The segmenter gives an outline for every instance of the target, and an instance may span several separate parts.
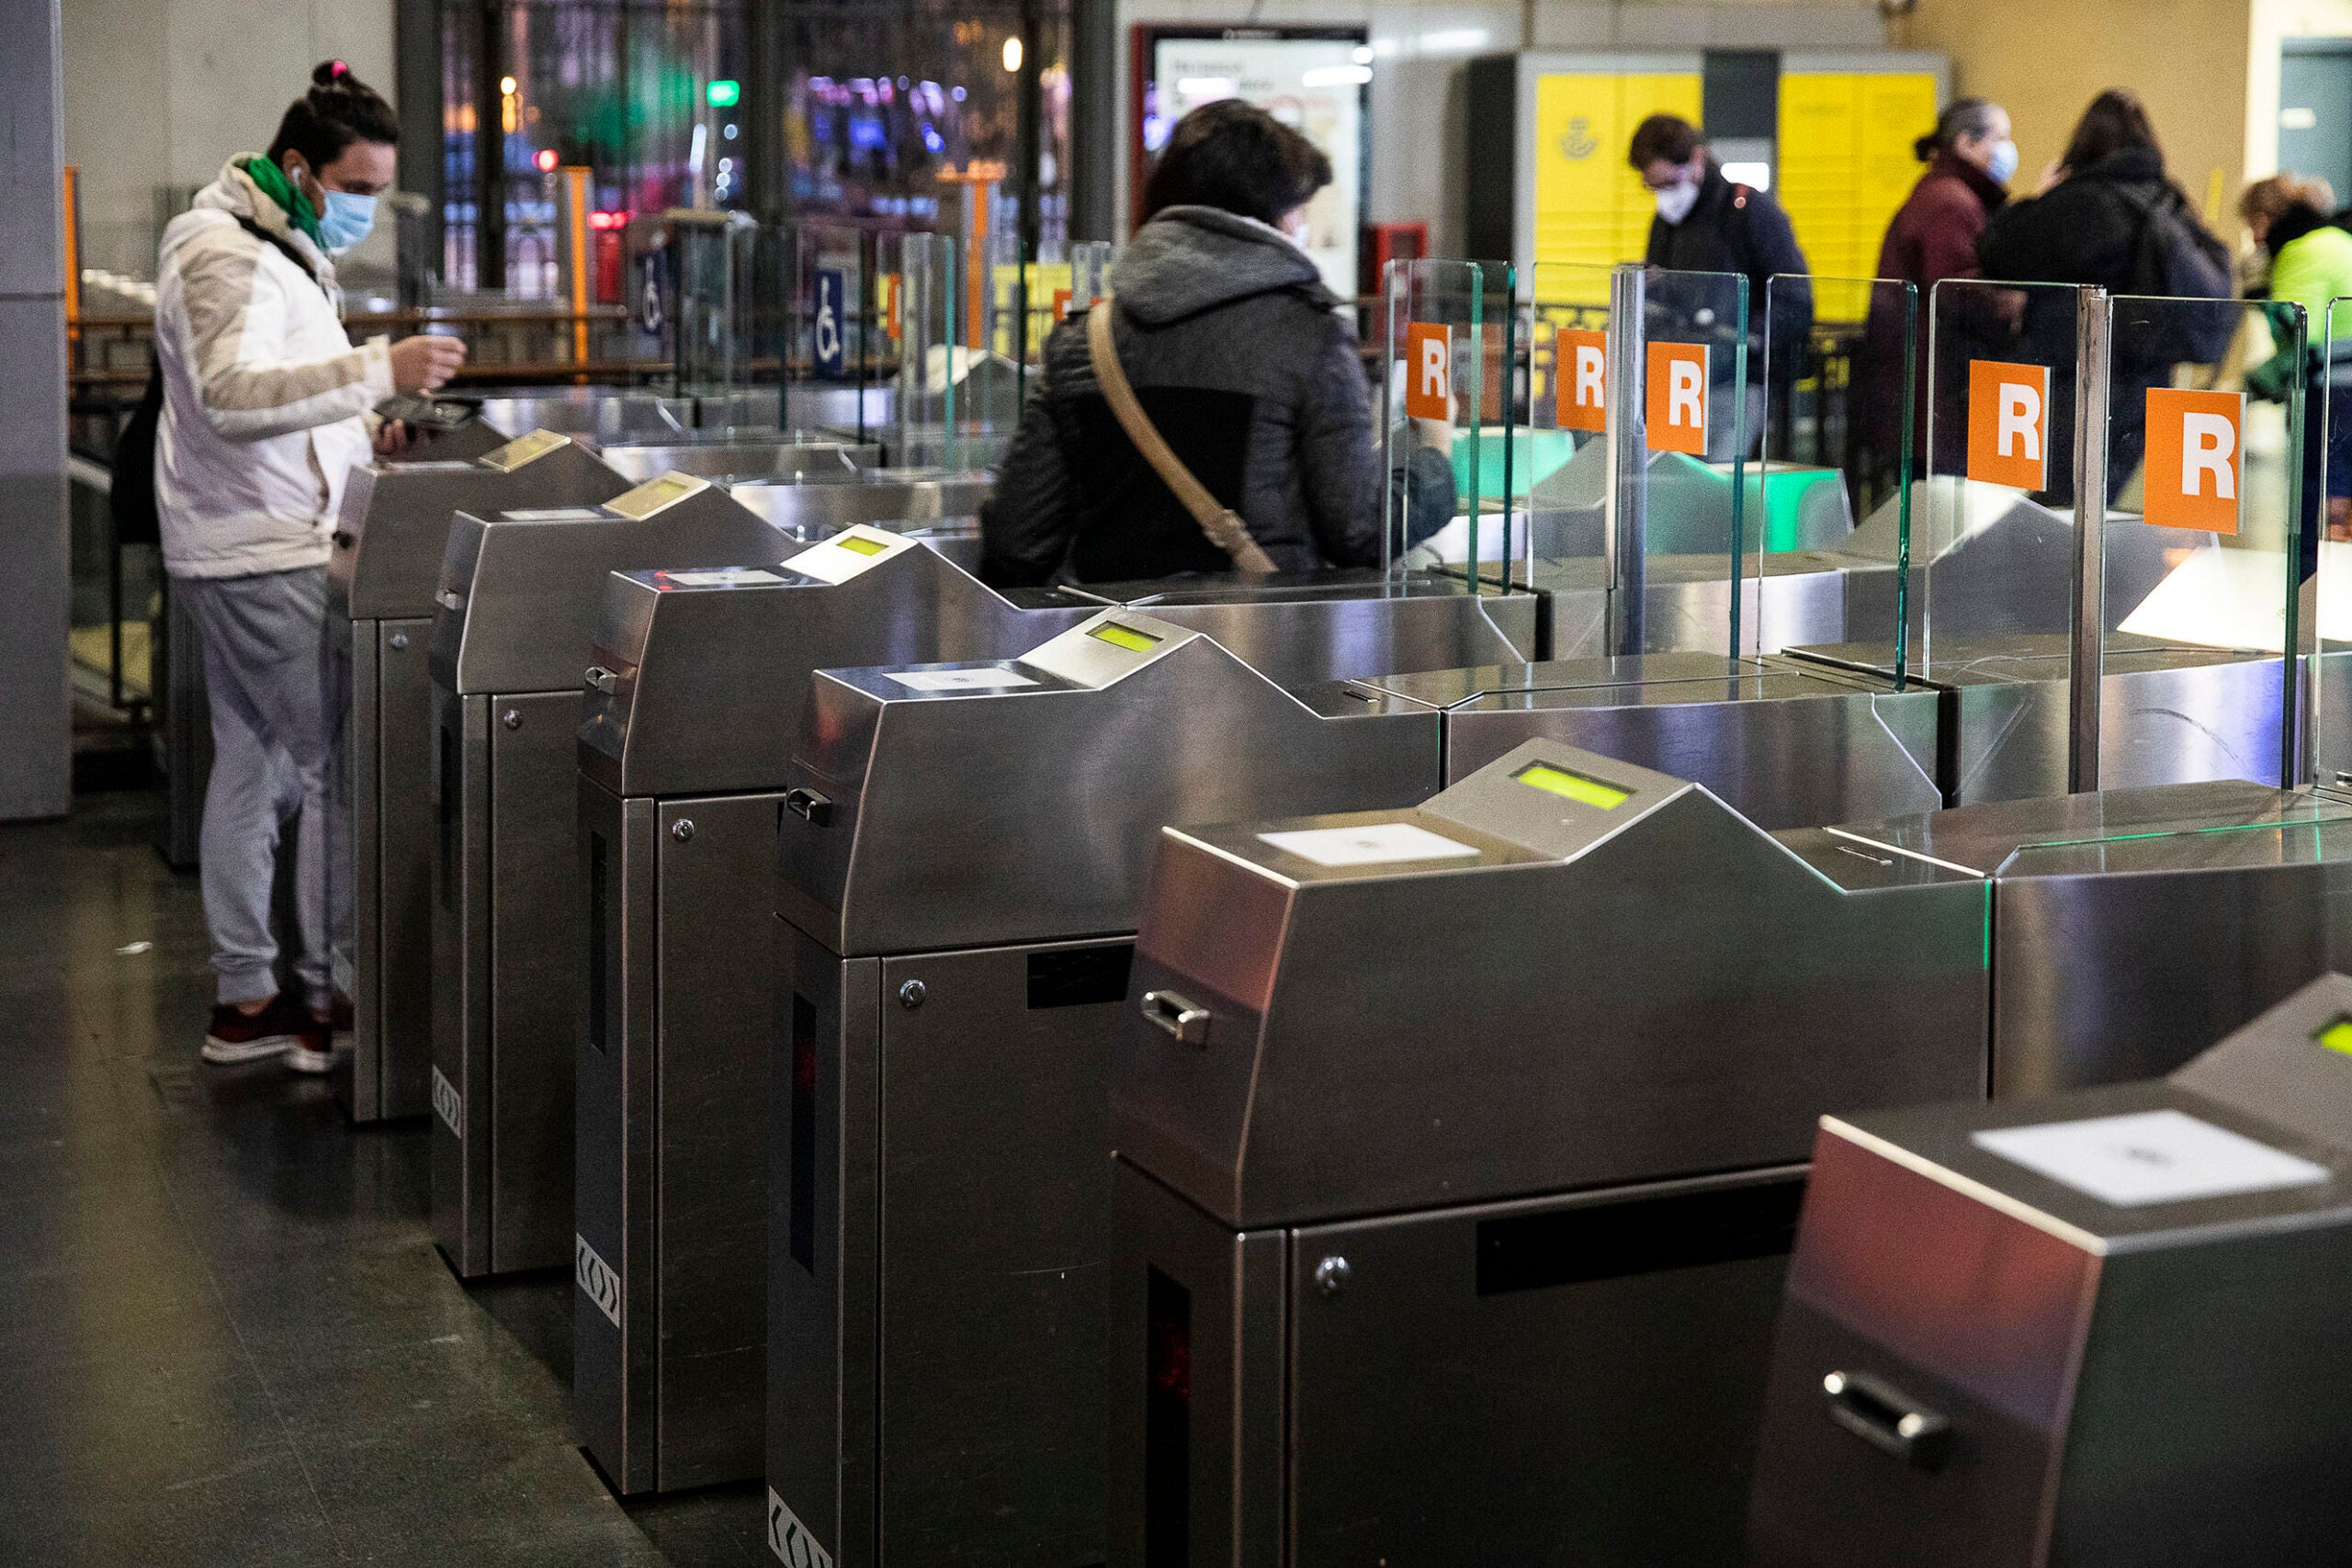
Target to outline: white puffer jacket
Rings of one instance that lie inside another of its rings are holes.
[[[329,558],[331,530],[348,470],[370,457],[370,410],[394,391],[386,341],[352,348],[340,317],[341,299],[332,262],[243,172],[240,155],[165,230],[159,263],[155,338],[165,393],[156,453],[156,486],[164,563],[174,576],[214,579],[322,565]],[[286,241],[312,267],[316,279],[237,222],[240,216]]]

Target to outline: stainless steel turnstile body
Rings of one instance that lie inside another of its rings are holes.
[[[1417,1562],[1717,1564],[1736,1561],[1762,1374],[1814,1121],[1832,1105],[1909,1103],[1982,1091],[1982,884],[1917,859],[1795,852],[1690,783],[1538,739],[1413,809],[1165,832],[1114,1060],[1112,1134],[1119,1163],[1111,1348],[1113,1564]]]
[[[885,527],[891,533],[912,536],[969,572],[978,571],[981,551],[978,513],[993,486],[993,477],[986,472],[938,469],[871,468],[845,477],[831,476],[825,483],[757,481],[734,485],[735,498],[786,532],[814,540],[862,523]]]
[[[1825,1119],[1781,1321],[1755,1483],[1749,1561],[1763,1568],[2077,1568],[2092,1564],[2322,1563],[2342,1561],[2352,1532],[2352,1494],[2341,1474],[2352,1415],[2352,1334],[2341,1301],[2352,1267],[2352,1057],[2325,1043],[2352,1015],[2352,980],[2325,976],[2166,1079],[1994,1106],[1968,1105]]]
[[[2352,804],[2328,795],[2227,780],[2064,795],[1786,834],[1790,843],[1816,859],[1834,853],[1928,862],[1984,879],[1989,922],[1985,954],[1994,980],[1986,1028],[1993,1093],[2006,1098],[2164,1075],[2321,973],[2352,964]]]
[[[609,692],[590,691],[582,737],[583,863],[590,868],[590,1023],[578,1055],[575,1411],[586,1449],[624,1495],[758,1475],[763,1438],[765,1263],[756,1245],[767,1211],[762,1127],[772,974],[770,937],[740,912],[772,900],[774,833],[815,667],[1016,656],[1094,615],[1100,604],[1047,592],[1009,602],[907,538],[864,529],[763,575],[699,586],[641,571],[611,577],[594,661],[612,674]],[[1528,629],[1529,603],[1473,598],[1442,577],[1343,574],[1109,587],[1171,623],[1211,632],[1277,683],[1305,685],[1394,663],[1415,668],[1514,647],[1499,626]]]
[[[1881,678],[1780,659],[1729,659],[1716,654],[1681,653],[1571,660],[1385,677],[1354,683],[1370,700],[1430,708],[1444,715],[1445,782],[1459,782],[1531,739],[1544,738],[1701,784],[1758,827],[1770,829],[1936,809],[1944,798],[1936,774],[1940,694],[1917,686],[1900,694]]]
[[[840,1563],[973,1562],[1086,1564],[1103,1559],[1103,1271],[1110,1200],[1104,1123],[1110,1036],[1125,994],[1132,932],[1159,822],[1264,802],[1398,801],[1424,794],[1437,773],[1438,721],[1433,712],[1378,714],[1329,686],[1306,701],[1283,692],[1207,638],[1133,611],[1113,610],[1016,660],[989,666],[820,671],[777,838],[781,964],[771,1099],[769,1479],[771,1544],[786,1551],[805,1536]]]
[[[754,482],[818,483],[854,480],[874,472],[880,452],[878,446],[786,435],[763,437],[737,434],[716,439],[609,443],[599,449],[606,463],[633,482],[641,482],[673,471],[713,479]]]
[[[594,504],[621,493],[628,482],[571,439],[526,436],[479,461],[374,464],[354,470],[347,482],[329,568],[330,685],[341,731],[334,795],[349,823],[348,870],[354,909],[352,1048],[331,1079],[337,1099],[356,1122],[423,1114],[428,1110],[431,1043],[432,698],[428,658],[435,591],[454,513],[489,513],[514,507]]]
[[[438,847],[433,871],[433,1183],[435,1239],[460,1277],[560,1265],[571,1256],[572,1070],[585,951],[576,865],[581,694],[607,572],[664,561],[673,569],[775,558],[788,542],[708,482],[676,474],[638,488],[602,508],[553,509],[488,518],[459,516],[451,531],[433,634],[435,805]]]

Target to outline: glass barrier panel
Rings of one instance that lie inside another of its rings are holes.
[[[898,364],[897,396],[891,418],[888,461],[899,467],[962,467],[965,418],[963,384],[975,355],[963,343],[965,300],[960,287],[959,243],[951,236],[925,233],[883,235],[878,267],[888,284],[888,334],[893,341]]]
[[[1738,563],[1747,547],[1749,488],[1765,400],[1759,321],[1751,316],[1747,279],[1742,275],[1627,268],[1618,273],[1616,315],[1640,322],[1637,341],[1624,342],[1618,322],[1616,364],[1625,394],[1612,428],[1617,480],[1611,488],[1608,546],[1611,588],[1607,653],[1731,652],[1748,644],[1742,626]]]
[[[1744,653],[1774,653],[1791,648],[1861,646],[1892,661],[1891,676],[1900,688],[1914,453],[1924,439],[1919,396],[1920,299],[1916,286],[1905,281],[1780,275],[1768,279],[1762,326],[1763,426],[1758,471],[1749,483],[1745,547]]]
[[[870,237],[852,229],[808,226],[796,231],[788,333],[784,345],[786,427],[797,431],[834,434],[860,441],[870,439],[877,425],[867,392],[874,375],[876,348],[870,333],[871,303],[875,294]]]
[[[675,301],[671,312],[673,374],[679,394],[696,397],[725,396],[742,383],[745,296],[751,275],[751,246],[757,226],[748,215],[736,212],[681,210],[667,214]]]
[[[1924,448],[1912,497],[1905,614],[1908,673],[1931,680],[2052,679],[2065,669],[2073,615],[2074,505],[2079,289],[2073,286],[1947,279],[1929,291],[1926,342]],[[1896,560],[1891,539],[1857,538],[1852,550],[1891,570]],[[1888,608],[1853,612],[1860,621],[1891,622]]]
[[[1611,359],[1611,294],[1616,267],[1539,261],[1529,275],[1522,352],[1527,366],[1510,453],[1510,493],[1523,539],[1523,582],[1553,596],[1555,658],[1569,658],[1601,653],[1608,590],[1603,546],[1610,479],[1607,388]]]
[[[1484,269],[1475,262],[1427,259],[1390,263],[1385,269],[1378,318],[1381,344],[1374,362],[1380,386],[1383,564],[1455,564],[1475,581],[1485,556],[1502,570],[1502,529],[1481,526],[1482,395],[1486,389],[1485,314],[1488,290]],[[1472,483],[1465,489],[1460,481],[1465,462]]]
[[[2300,783],[2289,723],[2295,710],[2286,651],[2295,644],[2304,535],[2316,538],[2318,491],[2305,508],[2302,442],[2309,339],[2301,306],[2257,301],[2119,297],[2107,301],[2103,477],[2108,500],[2099,534],[2103,615],[2098,640],[2098,783],[2103,787],[2223,779]],[[2283,367],[2278,378],[2223,375],[2258,340]]]
[[[2306,536],[2318,534],[2312,559],[2304,561],[2305,588],[2298,602],[2299,654],[2307,658],[2311,676],[2305,684],[2308,778],[2326,790],[2352,791],[2352,297],[2329,300],[2324,321],[2308,323],[2306,332],[2318,342],[2317,363],[2307,371],[2301,487]],[[2248,386],[2261,396],[2276,396],[2292,367],[2272,343],[2272,354],[2257,361],[2249,352]]]

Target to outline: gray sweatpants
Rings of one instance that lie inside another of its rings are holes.
[[[200,837],[201,887],[220,1001],[233,1003],[277,992],[278,948],[271,920],[277,861],[288,824],[294,824],[296,954],[291,998],[323,1009],[332,998],[328,882],[330,737],[323,676],[326,570],[323,567],[220,579],[174,578],[173,585],[201,633],[214,750]]]

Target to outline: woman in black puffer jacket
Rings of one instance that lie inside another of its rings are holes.
[[[1328,160],[1299,134],[1238,99],[1197,108],[1176,126],[1145,190],[1148,217],[1111,269],[1116,354],[1141,406],[1176,455],[1221,505],[1233,509],[1279,570],[1379,564],[1384,491],[1367,382],[1354,333],[1313,262],[1285,231],[1332,175]],[[1040,379],[982,515],[984,579],[1005,587],[1059,580],[1101,582],[1234,570],[1233,564],[1147,463],[1117,423],[1090,364],[1085,311],[1076,310],[1046,340]],[[1410,460],[1410,544],[1451,516],[1454,493],[1444,431],[1423,431]]]

